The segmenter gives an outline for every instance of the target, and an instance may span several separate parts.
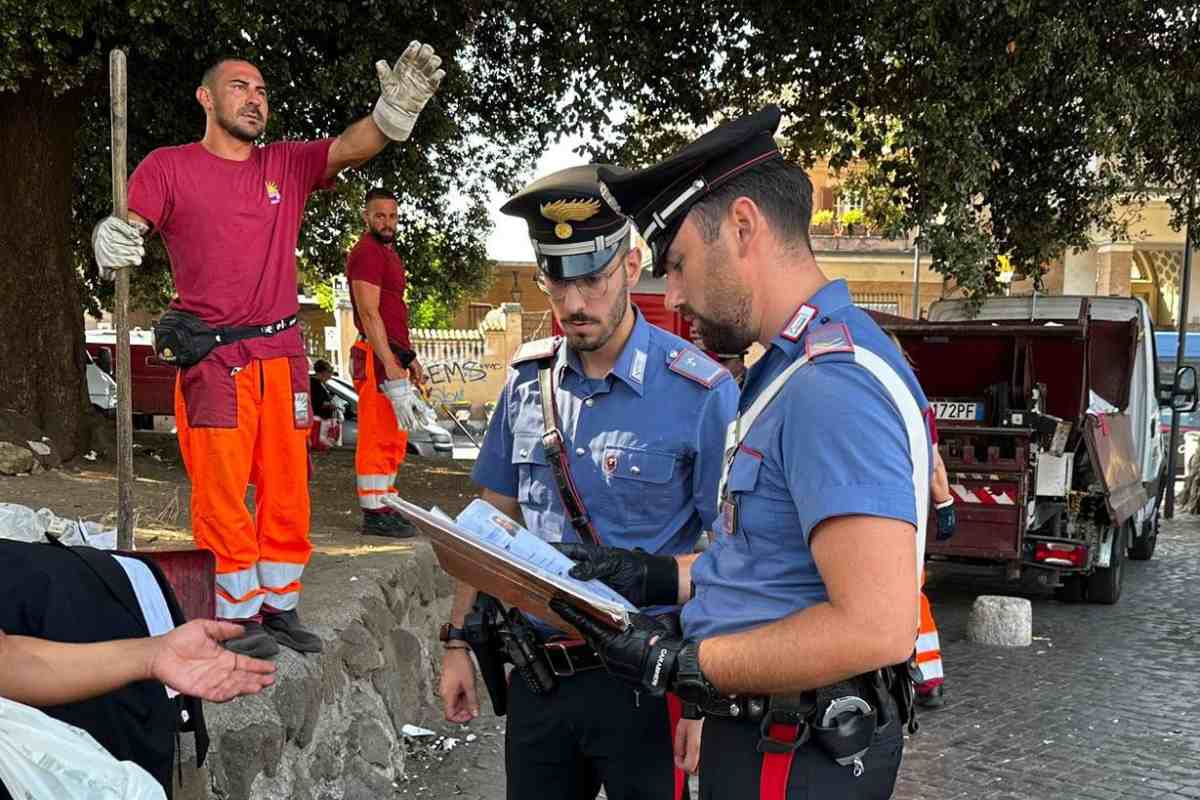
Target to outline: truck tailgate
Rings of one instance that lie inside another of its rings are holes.
[[[1020,478],[1013,475],[978,473],[952,473],[950,478],[958,522],[956,534],[945,543],[936,542],[936,516],[932,517],[927,529],[926,552],[931,555],[1009,560],[1019,557],[1024,501]]]

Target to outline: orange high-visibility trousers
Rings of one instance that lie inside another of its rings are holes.
[[[312,418],[306,391],[294,392],[293,366],[287,357],[253,361],[236,371],[201,362],[209,376],[220,378],[232,371],[233,392],[223,402],[236,400],[226,428],[189,423],[188,398],[197,406],[214,402],[205,388],[185,390],[182,371],[177,378],[175,402],[177,431],[182,455],[192,486],[191,517],[194,540],[199,547],[212,551],[216,557],[216,616],[228,619],[249,619],[259,614],[264,603],[276,610],[296,609],[302,586],[300,580],[312,549],[309,537],[310,503],[307,482],[307,423]],[[255,514],[252,519],[245,501],[247,485],[255,485]]]
[[[390,401],[379,389],[379,383],[385,378],[369,343],[360,340],[354,346],[352,354],[352,372],[358,399],[358,425],[355,463],[356,467],[357,491],[360,507],[367,511],[378,511],[386,509],[382,501],[385,496],[396,493],[394,483],[398,467],[404,462],[407,450],[408,433],[399,427]]]
[[[944,682],[944,673],[938,632],[927,596],[922,590],[920,594],[920,622],[916,647],[915,660],[922,679],[916,684],[918,691],[929,692]]]

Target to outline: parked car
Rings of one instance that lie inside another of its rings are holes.
[[[159,359],[154,351],[152,331],[135,329],[130,331],[130,354],[133,425],[139,429],[153,429],[155,415],[174,415],[174,397],[177,368]],[[85,348],[100,370],[110,376],[116,378],[115,330],[87,330],[85,334]]]
[[[352,384],[338,377],[333,377],[326,383],[326,387],[333,396],[333,402],[342,412],[344,419],[342,425],[342,447],[353,447],[357,444],[358,396]],[[408,453],[429,457],[453,457],[453,442],[451,434],[438,424],[425,422],[418,429],[408,431]]]
[[[102,369],[85,349],[86,365],[86,375],[90,404],[102,413],[110,416],[116,413],[117,402],[117,385],[113,377]]]
[[[1175,475],[1179,477],[1183,476],[1186,470],[1186,441],[1184,437],[1185,433],[1200,431],[1200,412],[1179,412],[1179,435],[1175,468]],[[1172,409],[1165,408],[1160,411],[1160,427],[1163,438],[1164,449],[1168,447],[1172,420]]]

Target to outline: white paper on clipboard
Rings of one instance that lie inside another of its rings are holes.
[[[629,626],[629,614],[638,611],[627,600],[600,581],[578,581],[566,573],[575,562],[480,498],[474,500],[455,522],[437,510],[431,511],[393,495],[383,498],[384,503],[405,515],[429,535],[442,567],[453,576],[522,610],[551,622],[562,622],[547,606],[553,597],[569,597],[574,605],[600,621],[619,628]]]

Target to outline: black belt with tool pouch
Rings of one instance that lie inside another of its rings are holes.
[[[168,309],[153,326],[154,346],[158,358],[173,366],[184,368],[197,364],[217,346],[251,338],[272,336],[297,325],[297,317],[293,315],[269,324],[260,326],[237,326],[214,328],[194,314],[176,309]]]
[[[684,717],[692,719],[709,716],[756,723],[760,726],[759,751],[765,753],[785,753],[793,751],[812,741],[836,763],[853,768],[856,775],[861,774],[862,758],[869,748],[876,730],[894,722],[906,726],[910,734],[917,731],[912,683],[905,665],[897,665],[857,676],[817,690],[791,695],[754,696],[714,696],[699,704],[684,703]],[[776,738],[771,731],[776,724],[795,727],[795,737],[789,741]]]

